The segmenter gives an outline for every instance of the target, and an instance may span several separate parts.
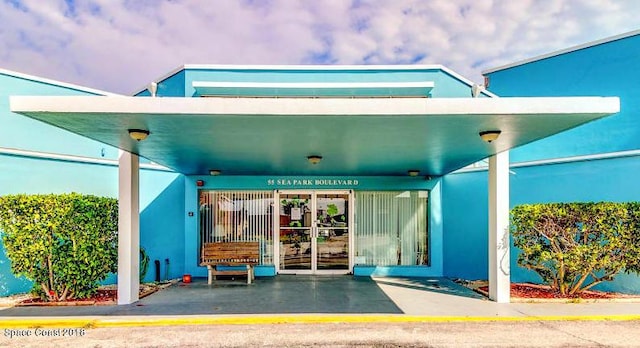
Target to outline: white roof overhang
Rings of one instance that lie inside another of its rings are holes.
[[[615,113],[619,111],[619,99],[614,97],[525,98],[285,98],[236,98],[220,97],[198,98],[102,97],[16,97],[10,97],[12,111],[47,123],[136,154],[185,174],[207,174],[210,169],[221,169],[224,174],[253,175],[405,175],[408,169],[417,169],[424,175],[443,175],[492,155],[563,131]],[[129,137],[127,129],[148,129],[151,133],[145,141],[137,142]],[[487,130],[501,130],[500,138],[492,143],[483,142],[477,133]],[[305,158],[310,155],[322,155],[324,160],[318,165],[310,165]]]

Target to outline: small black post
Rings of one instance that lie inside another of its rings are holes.
[[[160,282],[160,261],[158,260],[156,260],[154,261],[155,265],[155,280],[156,282]]]

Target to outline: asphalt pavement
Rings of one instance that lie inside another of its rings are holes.
[[[0,346],[39,347],[43,346],[62,347],[255,347],[305,346],[324,347],[478,347],[640,347],[640,302],[630,301],[571,302],[521,303],[497,304],[446,278],[376,278],[289,276],[257,279],[253,285],[247,285],[243,280],[221,281],[209,286],[202,278],[190,284],[177,284],[147,297],[132,305],[120,306],[17,307],[0,310]]]
[[[492,321],[486,322],[379,323],[270,324],[238,325],[195,325],[99,328],[87,328],[82,332],[75,332],[75,336],[43,336],[49,329],[42,329],[39,336],[31,329],[32,336],[0,337],[0,346],[29,347],[222,347],[566,347],[640,347],[640,321],[551,321],[517,322]]]

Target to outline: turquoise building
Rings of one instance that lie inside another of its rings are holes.
[[[640,187],[637,174],[640,168],[640,89],[634,83],[640,76],[640,63],[637,58],[640,53],[640,31],[634,31],[489,70],[483,72],[491,91],[503,97],[520,96],[585,96],[589,95],[616,96],[620,97],[620,112],[613,117],[602,119],[518,148],[511,151],[511,206],[528,203],[609,201],[622,202],[640,200]],[[486,279],[486,251],[475,246],[486,242],[485,232],[469,234],[468,229],[486,226],[486,199],[468,201],[466,197],[486,195],[486,169],[481,164],[474,168],[465,168],[443,178],[445,239],[445,275],[470,279]],[[614,281],[598,285],[595,289],[640,293],[640,278],[634,275],[619,274]],[[512,254],[512,281],[541,281],[536,274],[518,267]],[[464,212],[460,209],[465,199]],[[468,256],[460,259],[460,253]]]
[[[0,194],[37,193],[57,193],[76,192],[113,197],[118,197],[118,149],[9,112],[9,96],[34,95],[89,96],[93,95],[106,96],[113,95],[106,92],[0,69]],[[184,181],[181,175],[147,162],[140,165],[140,180],[145,189],[140,192],[140,221],[145,228],[141,231],[143,246],[147,247],[152,259],[170,259],[170,277],[177,277],[182,274],[182,259],[174,256],[182,254],[183,235],[173,231],[181,226],[179,219],[183,217],[173,208],[178,197],[183,201]],[[10,264],[2,248],[0,255],[0,296],[29,291],[32,283],[14,277],[10,271]],[[106,281],[115,283],[115,276]]]
[[[516,266],[514,254],[506,244],[509,206],[527,202],[591,200],[638,200],[638,187],[623,187],[621,183],[633,184],[633,172],[640,164],[633,117],[637,112],[637,92],[620,80],[631,74],[638,32],[487,72],[488,91],[443,66],[240,66],[186,65],[151,83],[133,96],[124,96],[0,70],[0,194],[64,192],[74,191],[120,198],[119,274],[108,281],[118,282],[121,304],[137,301],[137,247],[145,247],[151,259],[160,261],[163,277],[207,276],[207,268],[200,265],[202,244],[223,241],[254,241],[260,244],[260,265],[256,267],[256,276],[287,274],[344,274],[388,276],[443,276],[490,280],[491,299],[501,302],[509,301],[508,281],[535,280],[534,276]],[[11,276],[7,259],[0,259],[0,296],[29,289],[29,283]],[[637,277],[625,276],[607,286],[638,291]],[[614,52],[621,56],[610,63],[601,63]]]

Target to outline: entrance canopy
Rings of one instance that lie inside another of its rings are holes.
[[[443,175],[495,154],[569,129],[619,111],[619,99],[614,97],[531,98],[352,98],[328,98],[282,97],[252,98],[240,97],[166,98],[105,96],[55,97],[17,97],[10,97],[12,111],[128,151],[185,174],[206,175],[213,168],[232,175],[406,175],[408,170],[419,170],[421,175]],[[129,136],[128,129],[144,129],[150,132],[149,138],[138,142]],[[502,132],[497,140],[487,143],[480,138],[479,132],[497,130]],[[311,164],[306,158],[311,155],[323,156],[319,164]]]

